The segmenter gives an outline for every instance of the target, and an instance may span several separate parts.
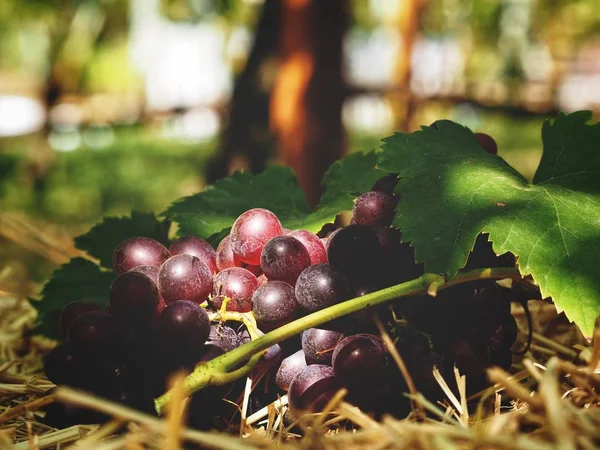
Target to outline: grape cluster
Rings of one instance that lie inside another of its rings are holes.
[[[260,332],[266,333],[310,313],[415,278],[423,273],[423,266],[415,263],[411,246],[401,242],[401,232],[391,226],[398,198],[393,192],[398,177],[390,175],[379,180],[370,191],[357,198],[350,224],[321,237],[306,230],[285,230],[276,215],[265,209],[252,209],[241,214],[215,250],[207,241],[191,235],[177,239],[167,248],[155,240],[139,236],[125,240],[113,251],[115,277],[104,309],[79,300],[66,306],[60,314],[60,326],[66,340],[49,353],[45,361],[46,376],[54,383],[73,386],[146,411],[152,411],[152,399],[165,391],[167,376],[177,370],[190,370],[251,340],[249,330],[239,322],[211,322],[207,312],[225,310],[253,314]],[[271,347],[261,360],[262,367],[273,375],[265,378],[262,402],[267,403],[287,391],[292,412],[320,409],[341,386],[349,389],[349,400],[370,411],[390,404],[389,398],[399,399],[405,388],[382,340],[377,336],[372,317],[376,313],[384,319],[420,390],[435,393],[431,370],[435,364],[444,370],[456,364],[466,376],[481,377],[490,364],[510,365],[510,348],[517,334],[505,292],[491,281],[447,289],[435,299],[416,297],[385,308],[372,307],[305,331],[300,336]],[[217,414],[222,419],[227,413],[220,410],[222,396],[241,393],[235,384],[201,391],[190,403],[190,421],[197,416],[215,426]],[[482,263],[473,256],[470,265]]]

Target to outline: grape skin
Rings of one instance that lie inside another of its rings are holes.
[[[62,309],[59,318],[59,325],[64,336],[66,337],[68,332],[69,327],[73,321],[83,314],[90,311],[97,311],[101,309],[95,305],[81,301],[76,301],[68,304]]]
[[[288,235],[284,235],[271,238],[264,247],[261,254],[261,267],[263,272],[269,280],[277,280],[286,282],[293,286],[301,272],[311,264],[310,256],[304,245],[298,240]]]
[[[308,365],[319,364],[331,365],[333,352],[339,342],[344,338],[344,334],[336,331],[319,328],[311,328],[302,332],[302,348]]]
[[[335,375],[332,367],[324,365],[315,364],[308,366],[295,377],[290,384],[288,392],[289,405],[293,414],[296,415],[304,411],[318,411],[322,409],[337,391],[341,386],[341,380]]]
[[[75,353],[80,354],[93,354],[105,352],[110,349],[113,338],[113,328],[110,315],[106,312],[102,311],[91,311],[83,314],[73,321],[68,330],[68,341],[72,343]]]
[[[353,223],[371,226],[385,226],[390,225],[394,216],[395,208],[395,202],[392,197],[382,192],[374,191],[369,191],[359,196],[356,200],[353,209]]]
[[[155,283],[149,276],[139,272],[127,272],[117,276],[111,286],[109,298],[111,314],[117,318],[131,323],[138,322],[144,323],[149,321],[153,316],[159,302],[159,293]]]
[[[253,307],[253,313],[261,330],[265,332],[272,330],[292,321],[295,317],[297,313],[297,305],[293,287],[283,281],[269,281],[258,288],[255,292],[252,299]]]
[[[159,268],[152,266],[139,266],[130,270],[129,272],[138,272],[146,275],[152,279],[158,290],[158,278]],[[153,317],[157,318],[167,306],[165,301],[159,291],[158,302]]]
[[[172,242],[169,247],[169,251],[172,257],[179,254],[188,254],[197,257],[207,265],[213,274],[218,272],[216,260],[216,250],[205,240],[195,236],[184,236]]]
[[[197,303],[201,303],[206,300],[212,291],[213,285],[212,275],[207,265],[196,257],[191,255],[181,254],[169,258],[161,267],[159,271],[159,290],[166,303],[169,304],[178,300],[189,300]]]
[[[259,285],[257,278],[248,270],[238,267],[230,267],[218,273],[214,278],[213,288],[211,301],[215,309],[221,309],[222,301],[225,296],[231,298],[226,309],[230,311],[247,312],[252,311],[252,296]]]
[[[355,382],[367,378],[386,364],[386,352],[384,343],[379,337],[369,334],[359,334],[346,337],[338,343],[333,352],[332,359],[332,365],[336,375]]]
[[[375,232],[372,228],[362,225],[354,224],[343,228],[329,239],[328,254],[329,263],[336,267],[350,279],[354,281],[371,277],[373,272],[376,272],[377,266],[381,256],[381,252],[378,238]]]
[[[320,264],[309,267],[301,273],[296,283],[295,290],[295,295],[297,300],[301,307],[308,311],[312,312],[317,311],[349,299],[350,291],[346,278],[340,271],[330,264]]]
[[[299,349],[298,351],[283,359],[277,372],[275,377],[275,381],[278,387],[285,391],[289,389],[290,384],[294,378],[298,374],[307,367],[304,351]]]
[[[235,266],[234,255],[231,245],[231,236],[227,235],[226,237],[222,239],[217,248],[216,253],[216,263],[218,271],[221,271],[227,268]]]
[[[323,241],[315,234],[305,230],[295,230],[287,234],[292,237],[293,237],[301,242],[307,250],[310,257],[311,265],[327,263],[327,252]]]
[[[230,233],[233,252],[241,261],[251,265],[260,265],[260,258],[262,250],[266,243],[272,238],[283,234],[283,229],[279,220],[274,213],[268,210],[260,208],[256,208],[247,211],[238,217],[233,225]]]
[[[137,266],[147,265],[159,267],[171,256],[167,248],[158,242],[152,239],[144,237],[134,237],[121,242],[113,252],[113,266],[116,273],[119,274],[126,272]]]

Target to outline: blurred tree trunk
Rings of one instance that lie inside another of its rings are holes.
[[[278,139],[277,160],[281,163],[293,168],[311,206],[317,205],[321,192],[320,181],[327,168],[344,154],[345,140],[341,117],[342,106],[346,89],[342,76],[343,47],[342,42],[347,23],[348,11],[348,0],[282,0],[280,20],[280,34],[278,38],[280,61],[280,68],[275,84],[271,101],[271,125]]]
[[[206,176],[207,182],[211,184],[227,175],[239,167],[247,167],[254,173],[264,170],[274,140],[269,129],[269,92],[267,67],[268,59],[276,54],[280,6],[282,0],[266,0],[262,8],[253,46],[244,69],[236,81],[229,111],[229,119],[221,140],[218,152],[209,164]]]

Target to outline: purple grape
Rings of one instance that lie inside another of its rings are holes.
[[[81,301],[76,301],[68,304],[63,308],[60,314],[59,318],[59,322],[62,333],[66,337],[68,332],[68,328],[74,320],[83,314],[87,312],[101,310],[98,306],[88,303]]]
[[[332,330],[317,328],[311,328],[302,332],[302,347],[308,365],[319,364],[331,365],[333,352],[339,342],[344,338],[344,334]]]
[[[387,364],[385,345],[379,337],[371,334],[359,334],[346,337],[340,341],[333,352],[332,361],[332,365],[336,375],[345,379],[351,382],[355,382],[367,379]]]
[[[261,330],[265,332],[272,330],[292,321],[295,317],[297,313],[297,304],[292,286],[282,281],[270,281],[259,287],[255,292],[252,299],[253,307],[253,313]]]
[[[121,321],[133,323],[147,323],[154,316],[159,300],[159,293],[155,283],[150,277],[140,272],[135,272],[131,271],[119,275],[114,281],[111,286],[109,297],[110,307],[111,314],[117,319]]]
[[[311,265],[327,263],[327,253],[326,248],[322,240],[315,234],[305,230],[295,230],[287,234],[292,237],[293,237],[301,242],[307,250],[310,257]]]
[[[340,271],[330,264],[319,264],[306,268],[300,275],[296,283],[295,289],[295,293],[298,304],[307,311],[314,312],[344,301],[350,299],[350,292],[348,284],[345,277]]]
[[[110,315],[106,312],[102,311],[91,311],[83,314],[73,321],[68,330],[68,341],[72,343],[75,353],[80,354],[91,354],[104,353],[110,348],[114,338],[114,328],[112,324]]]
[[[207,265],[196,257],[191,255],[181,254],[169,258],[161,267],[159,271],[159,287],[160,293],[167,304],[180,300],[188,300],[199,304],[206,300],[212,291],[213,283],[212,275]]]
[[[228,235],[222,239],[217,248],[216,253],[216,263],[218,271],[221,271],[227,268],[236,266],[235,262],[234,255],[231,245],[231,237],[232,236]]]
[[[372,228],[362,225],[355,224],[344,227],[331,238],[328,249],[328,257],[330,264],[336,267],[350,279],[364,279],[370,277],[372,272],[377,270],[381,254],[379,240]]]
[[[264,247],[261,254],[261,267],[263,272],[269,280],[274,280],[283,281],[293,286],[302,271],[311,265],[311,260],[308,252],[304,245],[298,240],[288,235],[277,236],[269,240]]]
[[[137,272],[141,273],[150,277],[155,284],[158,290],[158,278],[159,268],[152,266],[139,266],[130,270],[129,272]],[[159,291],[159,296],[157,305],[153,317],[157,318],[167,306],[165,301]]]
[[[257,278],[249,270],[238,267],[231,267],[223,270],[217,274],[214,278],[211,302],[216,309],[221,309],[223,297],[228,297],[230,300],[227,306],[228,311],[248,312],[252,310],[252,296],[254,292],[259,286]]]
[[[54,349],[49,352],[44,361],[44,370],[47,378],[53,383],[59,385],[73,385],[73,383],[77,378],[77,369],[76,358],[73,353],[73,347],[69,342],[57,345]]]
[[[160,243],[152,239],[144,237],[134,237],[121,242],[114,251],[113,256],[113,266],[116,273],[119,274],[126,272],[135,267],[140,266],[147,265],[159,267],[170,257],[169,251]]]
[[[498,151],[498,147],[496,141],[492,137],[487,134],[483,133],[475,133],[475,136],[481,147],[488,153],[493,155],[497,155]]]
[[[515,319],[512,315],[508,314],[499,321],[493,325],[487,326],[486,335],[489,339],[488,344],[493,350],[498,350],[504,348],[510,349],[517,337],[518,329]]]
[[[292,412],[295,415],[305,411],[315,412],[322,410],[335,393],[341,388],[341,380],[335,376],[333,369],[329,366],[316,364],[308,366],[293,379],[289,386],[288,395],[289,405]]]
[[[359,196],[356,200],[353,209],[353,223],[370,226],[385,226],[390,225],[394,216],[396,202],[392,197],[382,192],[370,191]]]
[[[449,346],[449,355],[452,361],[454,361],[460,373],[467,376],[476,376],[484,373],[485,369],[491,365],[491,354],[489,346],[474,336],[467,336],[458,339]]]
[[[188,254],[197,257],[207,265],[213,274],[218,272],[216,260],[216,251],[206,240],[193,236],[185,236],[173,241],[169,247],[169,251],[172,256],[183,254]]]
[[[283,359],[276,374],[275,381],[278,387],[285,391],[287,391],[292,380],[303,370],[307,367],[304,351],[299,349],[298,351]]]
[[[158,332],[163,344],[172,357],[176,358],[177,360],[196,361],[202,353],[205,343],[209,337],[211,325],[208,315],[204,309],[192,301],[180,300],[172,303],[165,309],[159,318],[158,323]]]
[[[283,229],[279,220],[275,214],[268,210],[259,208],[255,208],[247,211],[240,215],[233,224],[230,235],[233,252],[241,261],[251,265],[259,265],[262,250],[266,243],[272,238],[283,234]]]
[[[213,324],[211,326],[209,336],[207,340],[206,344],[212,344],[218,346],[222,348],[224,352],[230,351],[238,346],[238,335],[235,330],[228,326],[223,324]]]

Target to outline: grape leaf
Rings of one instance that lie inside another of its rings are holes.
[[[543,296],[552,297],[559,312],[563,311],[588,337],[592,333],[596,317],[600,316],[600,266],[595,262],[600,250],[600,199],[597,173],[600,167],[600,154],[594,147],[600,139],[600,126],[585,125],[590,114],[578,113],[567,116],[559,115],[553,124],[547,122],[543,128],[544,155],[532,185],[501,158],[485,153],[469,129],[449,121],[437,121],[437,129],[428,127],[411,134],[397,134],[385,140],[378,165],[385,170],[401,174],[397,190],[402,196],[393,224],[402,229],[404,239],[413,243],[417,260],[424,261],[427,272],[443,273],[452,278],[465,263],[479,232],[489,233],[495,253],[500,254],[510,251],[518,257],[519,269],[523,275],[531,274],[539,285]]]
[[[75,238],[75,243],[78,248],[85,251],[91,256],[98,259],[103,267],[112,268],[112,255],[115,248],[124,240],[133,237],[146,237],[154,239],[168,246],[168,231],[169,225],[168,221],[159,222],[153,213],[135,211],[133,210],[130,217],[107,217],[100,223],[96,225],[84,234]]]
[[[178,235],[190,234],[208,238],[229,228],[240,214],[252,208],[266,208],[275,213],[286,228],[294,229],[301,228],[317,233],[325,223],[332,222],[341,211],[352,208],[352,201],[359,194],[370,189],[373,183],[384,174],[374,169],[376,158],[375,153],[363,154],[357,153],[335,163],[324,178],[325,193],[319,207],[313,212],[309,206],[293,172],[290,168],[275,166],[268,167],[265,171],[257,175],[246,172],[237,172],[225,179],[219,181],[204,191],[182,199],[172,204],[162,215],[168,217],[179,225]]]
[[[42,325],[40,331],[49,337],[57,339],[61,337],[58,328],[58,315],[63,307],[74,301],[85,301],[102,307],[106,305],[111,284],[115,276],[113,272],[102,271],[99,266],[88,260],[81,258],[75,258],[56,269],[49,281],[44,286],[40,300],[32,300],[32,304],[38,311],[38,320]]]

